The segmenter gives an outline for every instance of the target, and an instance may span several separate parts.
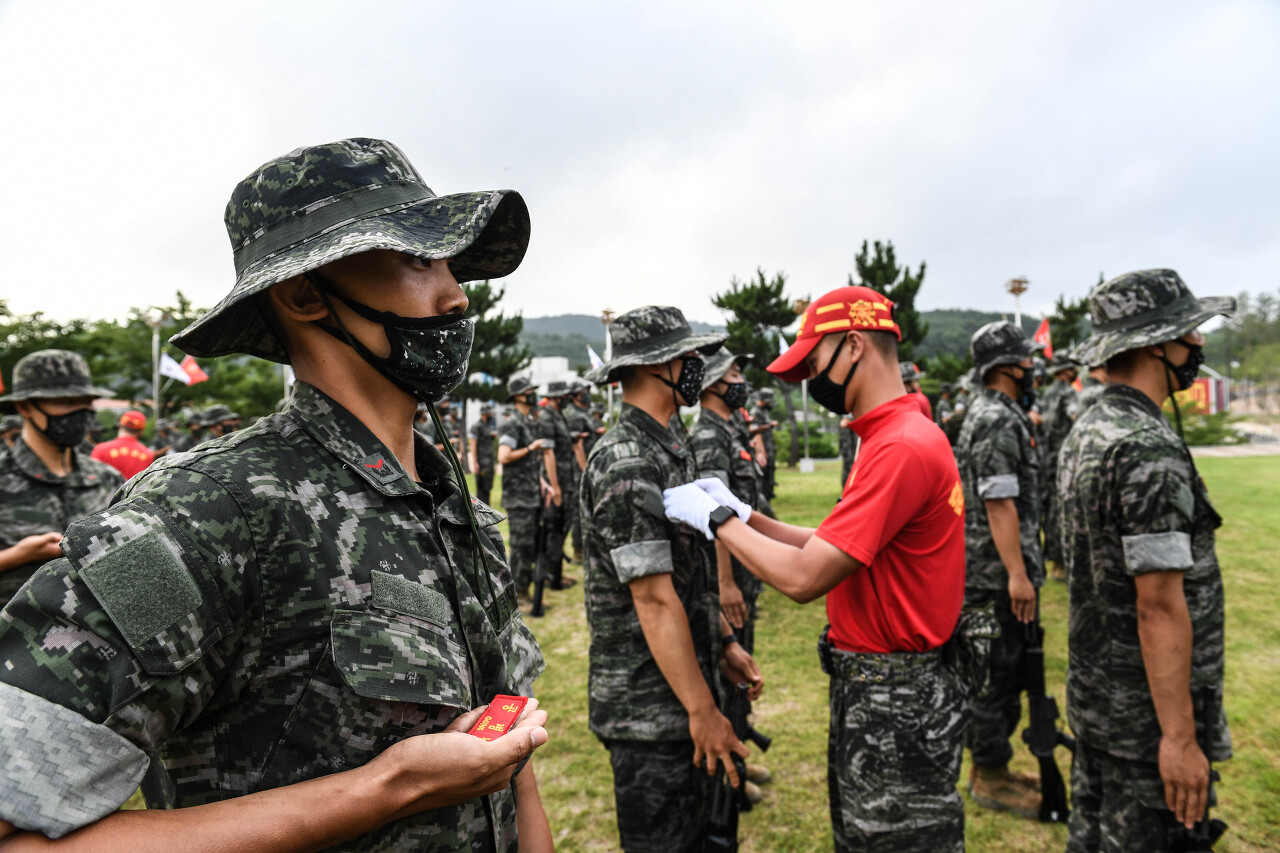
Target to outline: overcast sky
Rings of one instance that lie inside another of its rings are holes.
[[[1002,283],[1016,274],[1031,278],[1023,309],[1047,308],[1058,294],[1084,295],[1099,275],[1152,266],[1176,267],[1199,295],[1276,289],[1280,258],[1280,5],[1269,2],[852,2],[436,3],[432,2],[74,3],[0,0],[0,162],[6,164],[0,201],[0,294],[16,312],[43,310],[56,317],[122,315],[129,305],[168,304],[177,288],[207,307],[229,291],[234,271],[221,215],[234,184],[264,161],[298,147],[355,135],[387,138],[401,146],[436,192],[518,188],[530,206],[534,233],[523,267],[507,280],[508,305],[530,316],[622,310],[653,302],[680,305],[691,318],[720,322],[709,296],[759,267],[788,273],[794,295],[816,295],[843,283],[862,239],[891,239],[903,260],[929,264],[920,306],[1012,310]]]

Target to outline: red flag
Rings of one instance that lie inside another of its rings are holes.
[[[1042,321],[1033,338],[1036,343],[1044,344],[1044,353],[1047,358],[1052,359],[1054,355],[1051,340],[1050,328],[1047,316]]]
[[[1083,384],[1081,379],[1078,377],[1072,382],[1072,387],[1078,392],[1083,392]]]
[[[5,389],[3,380],[3,376],[1,372],[0,375],[0,393],[3,393]]]
[[[190,378],[189,385],[205,381],[210,377],[200,368],[195,359],[190,355],[185,356],[180,365]]]

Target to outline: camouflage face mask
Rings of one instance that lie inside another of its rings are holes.
[[[449,394],[465,377],[474,337],[474,320],[458,315],[448,315],[414,318],[377,310],[349,298],[338,291],[331,280],[314,270],[306,275],[317,286],[339,328],[317,321],[321,328],[349,345],[368,363],[398,387],[423,402],[433,403]],[[350,334],[328,300],[328,295],[335,296],[362,317],[382,325],[391,348],[389,356],[378,356]]]

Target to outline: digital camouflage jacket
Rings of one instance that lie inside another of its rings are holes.
[[[1044,584],[1044,569],[1039,534],[1041,523],[1040,469],[1042,458],[1032,435],[1030,420],[1013,399],[994,389],[984,388],[973,395],[956,447],[965,500],[966,590],[1006,590],[1009,576],[994,543],[985,504],[987,500],[1012,499],[1018,512],[1022,554],[1029,580],[1038,588]]]
[[[494,438],[495,434],[491,423],[480,417],[475,421],[470,430],[470,437],[476,441],[476,455],[480,471],[492,473],[495,469],[496,457],[496,450]]]
[[[556,410],[549,404],[541,410],[537,420],[538,437],[546,439],[544,447],[553,447],[556,464],[556,473],[562,493],[571,494],[577,489],[581,472],[576,461],[570,429],[565,413]]]
[[[72,451],[72,470],[65,478],[54,475],[19,436],[11,449],[0,454],[0,549],[10,548],[23,538],[52,531],[62,533],[73,522],[105,508],[116,490],[124,482],[122,476],[112,467],[76,450]],[[0,573],[0,609],[4,606],[41,564],[33,562]]]
[[[1193,633],[1190,678],[1198,735],[1212,740],[1211,761],[1231,756],[1230,736],[1221,702],[1224,668],[1224,595],[1215,549],[1215,530],[1221,523],[1187,449],[1151,399],[1128,385],[1108,385],[1079,419],[1064,445],[1058,482],[1062,506],[1062,552],[1069,571],[1070,616],[1069,623],[1070,662],[1067,685],[1067,712],[1072,730],[1093,747],[1123,758],[1155,762],[1160,736],[1139,641],[1135,577],[1151,571],[1180,571]]]
[[[584,559],[585,602],[590,633],[589,660],[589,721],[591,730],[602,739],[666,741],[689,739],[688,716],[655,662],[644,636],[627,584],[642,577],[668,573],[688,617],[699,667],[714,693],[716,689],[720,649],[719,598],[713,546],[701,533],[667,520],[662,499],[662,490],[693,481],[698,476],[694,456],[683,438],[639,409],[624,402],[618,422],[601,438],[587,464],[580,496]]]
[[[365,764],[398,740],[439,731],[461,713],[501,693],[527,695],[544,665],[536,641],[521,620],[497,525],[502,515],[475,501],[480,541],[475,540],[447,460],[421,440],[415,445],[421,483],[415,483],[366,427],[315,388],[299,383],[286,410],[190,453],[167,456],[130,482],[109,510],[72,525],[63,542],[64,557],[43,566],[0,618],[0,720],[23,720],[23,726],[0,727],[0,818],[56,837],[105,816],[131,795],[154,759],[144,790],[150,806],[194,806],[294,783]],[[511,787],[487,797],[401,819],[336,847],[353,851],[517,849],[514,791]]]
[[[502,502],[505,507],[513,509],[532,509],[537,507],[539,502],[539,480],[543,467],[543,452],[536,451],[503,466],[502,479]],[[537,427],[532,417],[515,409],[510,417],[504,421],[498,443],[514,450],[526,447],[538,438]]]

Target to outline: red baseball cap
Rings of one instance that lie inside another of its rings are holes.
[[[881,331],[892,331],[901,342],[901,331],[892,314],[894,303],[878,292],[863,286],[846,286],[829,292],[811,303],[802,315],[800,327],[794,343],[767,367],[768,371],[789,382],[797,382],[807,377],[808,370],[804,362],[820,340],[827,334],[854,329]]]
[[[119,421],[119,426],[133,430],[141,430],[145,428],[146,424],[146,417],[142,412],[135,410],[129,410],[121,415]]]

